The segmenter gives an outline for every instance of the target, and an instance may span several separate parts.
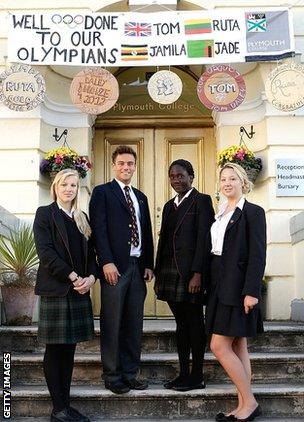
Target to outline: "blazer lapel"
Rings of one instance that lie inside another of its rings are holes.
[[[64,222],[63,216],[62,216],[57,204],[54,202],[52,205],[52,212],[54,223],[61,237],[66,248],[70,255],[69,245],[67,232],[66,229]]]
[[[133,191],[137,199],[139,206],[140,214],[140,218],[139,216],[141,226],[143,226],[143,221],[145,213],[144,202],[142,198],[141,198],[138,190],[134,188],[133,187]]]
[[[234,212],[229,221],[226,228],[225,233],[233,227],[237,222],[241,216],[242,215],[242,211],[241,209],[237,207]]]
[[[198,194],[198,191],[194,188],[189,196],[185,201],[187,201],[187,203],[186,207],[184,207],[183,213],[180,213],[176,224],[175,232],[178,230],[190,208],[191,208]]]
[[[114,178],[111,183],[111,187],[112,187],[114,193],[129,213],[130,213],[130,210],[127,203],[123,192],[119,185]]]

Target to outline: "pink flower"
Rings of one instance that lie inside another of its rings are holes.
[[[56,156],[55,161],[56,164],[61,164],[62,162],[62,158],[60,156]]]
[[[244,160],[245,154],[246,154],[244,150],[240,150],[240,152],[239,150],[235,156],[236,158],[242,161]]]

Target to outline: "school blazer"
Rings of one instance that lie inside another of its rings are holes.
[[[202,274],[202,285],[203,283],[206,254],[209,256],[207,246],[208,233],[214,220],[214,212],[210,196],[200,193],[194,188],[187,199],[187,205],[179,215],[173,238],[173,248],[176,267],[180,275],[185,281],[189,281],[195,272]],[[162,255],[167,245],[163,241],[163,236],[170,209],[174,202],[174,198],[165,204],[162,216],[162,220],[155,267],[156,284],[157,286],[157,276],[160,270],[160,264]]]
[[[243,306],[244,295],[249,295],[260,299],[261,288],[261,284],[265,269],[266,255],[266,222],[264,209],[259,206],[251,203],[246,200],[242,209],[236,208],[227,226],[224,237],[221,263],[221,267],[219,272],[218,297],[221,303],[232,306]]]
[[[74,267],[69,248],[69,242],[74,240],[68,238],[65,226],[64,219],[56,202],[38,208],[36,214],[33,227],[35,241],[37,252],[39,259],[39,264],[35,289],[35,294],[43,296],[65,296],[73,285],[67,276],[73,271]],[[82,236],[83,248],[85,256],[85,276],[92,274],[97,277],[96,258],[91,241]]]
[[[103,277],[102,266],[108,263],[114,263],[120,273],[123,274],[127,269],[129,264],[131,244],[131,234],[132,216],[124,195],[118,183],[114,180],[105,184],[96,186],[93,190],[89,206],[90,216],[90,221],[93,232],[93,240],[96,252],[101,275]],[[139,259],[139,264],[142,275],[145,268],[153,269],[154,262],[153,241],[151,223],[147,197],[140,191],[136,188],[132,187],[138,201],[140,211],[141,241],[141,255]]]

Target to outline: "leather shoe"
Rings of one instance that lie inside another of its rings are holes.
[[[206,386],[204,380],[198,381],[194,381],[189,378],[188,380],[182,383],[181,383],[174,387],[172,387],[174,390],[182,392],[198,389],[204,389]]]
[[[148,386],[147,382],[143,381],[140,381],[134,378],[132,379],[124,379],[123,383],[124,382],[126,386],[133,390],[143,390],[147,389]]]
[[[71,415],[69,412],[68,408],[66,408],[58,412],[56,412],[52,411],[51,416],[51,422],[75,422],[75,420]]]
[[[90,420],[89,418],[85,416],[76,409],[70,406],[68,409],[68,413],[74,418],[74,421],[81,422],[90,422]]]
[[[259,405],[258,405],[254,411],[246,418],[242,419],[237,418],[237,421],[245,422],[249,421],[253,421],[255,418],[256,417],[260,416],[262,412],[261,413],[261,409]]]
[[[226,415],[222,412],[221,412],[217,414],[215,419],[217,422],[232,421],[237,421],[237,418],[233,415],[234,414]]]
[[[172,388],[177,386],[185,381],[185,377],[184,377],[180,375],[175,378],[167,381],[163,384],[164,388],[168,389],[172,389]]]
[[[122,394],[126,393],[130,391],[130,389],[123,381],[119,380],[118,381],[112,382],[105,381],[105,388],[111,391],[116,394]]]

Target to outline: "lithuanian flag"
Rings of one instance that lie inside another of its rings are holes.
[[[143,60],[147,60],[148,58],[148,45],[146,44],[144,45],[121,45],[121,59],[124,61]]]
[[[212,31],[211,24],[211,20],[209,19],[190,19],[192,20],[187,20],[184,22],[185,30],[185,34],[187,35],[196,34],[207,33],[211,33]]]
[[[214,41],[212,40],[188,40],[187,43],[187,56],[190,58],[213,57],[214,53]]]

